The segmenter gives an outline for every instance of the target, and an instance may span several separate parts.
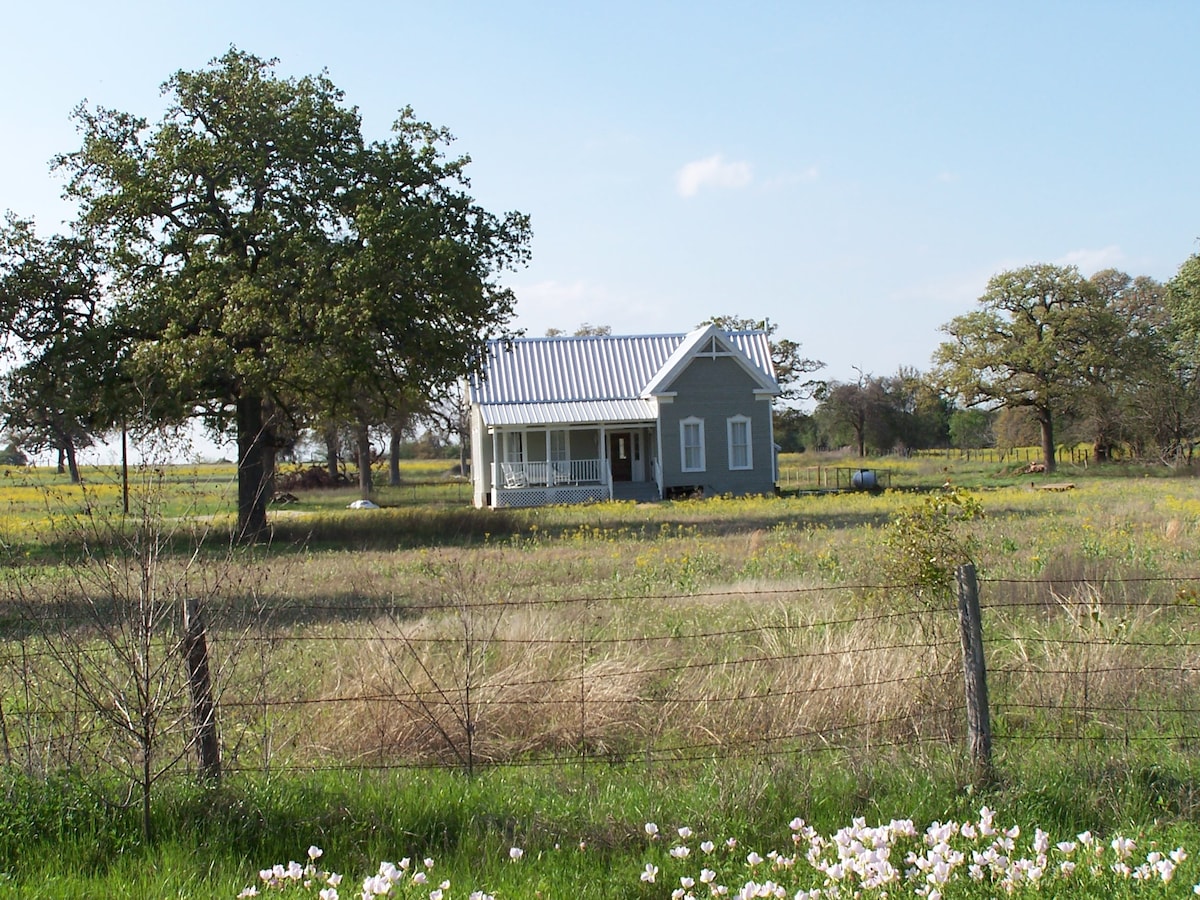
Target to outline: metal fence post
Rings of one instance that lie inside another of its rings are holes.
[[[956,575],[966,700],[969,752],[977,783],[982,784],[992,781],[992,737],[990,723],[978,589],[975,566],[969,563],[956,568]]]

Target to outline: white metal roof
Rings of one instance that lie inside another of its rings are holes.
[[[534,424],[567,425],[601,423],[635,423],[653,421],[656,415],[654,402],[635,398],[634,400],[610,400],[572,401],[553,403],[512,403],[484,404],[480,406],[485,426],[505,426]]]
[[[653,401],[645,398],[645,391],[690,336],[686,334],[528,338],[488,342],[482,376],[472,378],[469,399],[480,407],[485,425],[570,424],[653,421],[656,415]],[[727,337],[773,385],[775,378],[768,339],[763,332],[733,332]]]

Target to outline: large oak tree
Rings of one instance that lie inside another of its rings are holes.
[[[82,148],[57,160],[70,176],[68,192],[81,203],[83,226],[110,251],[117,275],[118,323],[133,340],[129,371],[153,388],[162,415],[202,415],[213,429],[237,434],[239,533],[254,539],[265,527],[276,419],[286,417],[289,430],[307,417],[370,405],[384,410],[391,395],[406,395],[465,372],[484,337],[503,330],[513,314],[513,296],[496,282],[500,272],[528,260],[529,222],[518,212],[496,216],[478,206],[467,193],[466,158],[446,158],[449,133],[418,120],[404,109],[387,141],[365,142],[358,113],[324,74],[296,79],[276,76],[274,63],[232,48],[204,70],[176,72],[162,87],[169,104],[158,123],[113,110],[82,106],[75,112],[83,137]]]
[[[955,318],[941,328],[951,339],[938,347],[934,358],[940,382],[950,394],[968,406],[1030,409],[1038,422],[1046,472],[1055,469],[1055,424],[1075,401],[1086,376],[1111,359],[1112,346],[1107,342],[1113,333],[1111,314],[1096,288],[1073,267],[1037,264],[1001,273],[991,278],[977,310]]]

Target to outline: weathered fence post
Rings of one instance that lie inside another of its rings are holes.
[[[982,627],[975,567],[969,563],[956,568],[956,574],[966,699],[969,751],[977,782],[982,785],[992,781],[992,744],[982,634]]]
[[[186,598],[183,603],[183,627],[184,635],[182,648],[192,701],[192,714],[201,776],[210,779],[220,779],[221,769],[219,735],[217,728],[215,704],[213,698],[205,626],[199,602],[196,598]]]
[[[0,702],[0,738],[2,738],[4,753],[4,760],[7,765],[11,766],[13,761],[8,732],[7,723],[3,713],[3,706]]]

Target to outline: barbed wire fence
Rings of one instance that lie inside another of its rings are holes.
[[[147,747],[156,753],[152,777],[441,767],[471,773],[487,767],[670,765],[756,755],[772,757],[834,748],[859,753],[891,748],[950,751],[987,778],[994,753],[1047,744],[1111,751],[1152,748],[1189,753],[1200,747],[1200,646],[1196,579],[1172,578],[1053,584],[1041,579],[978,581],[973,622],[964,625],[962,572],[959,610],[891,607],[904,585],[870,584],[652,595],[523,598],[520,590],[480,601],[469,576],[451,580],[441,601],[241,604],[229,601],[190,605],[192,628],[163,623],[140,635],[134,649],[156,659],[155,678],[137,682],[120,650],[127,642],[97,638],[95,615],[60,605],[26,609],[0,639],[0,740],[5,766],[37,776],[64,769],[104,775],[137,771]],[[162,661],[173,657],[179,674],[167,677]],[[198,694],[195,673],[202,668],[209,682]]]

